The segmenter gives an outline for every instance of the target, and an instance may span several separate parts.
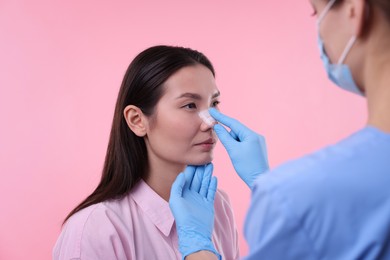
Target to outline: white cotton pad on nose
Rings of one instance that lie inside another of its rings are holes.
[[[212,126],[216,124],[218,122],[209,114],[208,110],[204,110],[198,113],[199,116],[203,121],[205,123],[209,126]]]

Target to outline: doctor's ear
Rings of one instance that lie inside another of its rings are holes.
[[[137,106],[131,105],[127,105],[129,106],[126,106],[123,112],[124,113],[124,117],[130,130],[136,135],[140,137],[144,137],[146,135],[147,131],[147,119],[146,117],[141,110]]]
[[[370,7],[368,3],[364,0],[347,0],[348,8],[348,15],[352,22],[352,27],[353,35],[358,36],[365,34],[367,29],[370,16]]]

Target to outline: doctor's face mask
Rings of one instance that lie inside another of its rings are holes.
[[[326,6],[320,15],[317,21],[318,43],[321,55],[321,58],[329,79],[338,86],[343,89],[348,91],[359,95],[364,96],[363,92],[358,88],[352,76],[352,74],[347,64],[343,64],[346,57],[353,45],[356,41],[356,36],[353,36],[349,41],[337,63],[338,64],[332,64],[330,60],[325,51],[324,45],[319,32],[319,28],[322,21],[331,8],[334,4],[336,0],[331,0]]]

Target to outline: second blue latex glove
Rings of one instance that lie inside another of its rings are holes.
[[[183,259],[190,254],[198,251],[205,250],[211,251],[220,258],[220,256],[215,249],[212,240],[212,235],[214,224],[214,200],[217,187],[217,179],[212,176],[213,167],[211,163],[206,166],[188,166],[183,173],[179,174],[172,186],[169,202],[170,207],[175,219],[178,234],[179,248]]]
[[[224,146],[229,156],[236,171],[242,180],[252,189],[255,180],[260,174],[266,172],[269,168],[268,158],[265,140],[265,138],[251,130],[237,120],[224,115],[212,107],[209,111],[210,115],[219,122],[230,128],[230,132],[221,125],[217,124],[213,127],[220,140]]]

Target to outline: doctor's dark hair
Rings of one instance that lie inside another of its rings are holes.
[[[390,1],[388,0],[366,0],[366,4],[367,3],[371,6],[376,6],[383,14],[386,18],[388,23],[389,22],[390,24]],[[336,0],[334,6],[336,6],[345,0]],[[331,0],[327,0],[328,3]]]
[[[156,105],[162,96],[164,89],[164,82],[172,75],[180,69],[184,67],[200,64],[208,68],[215,77],[215,72],[211,63],[206,56],[199,52],[188,48],[168,46],[161,45],[152,47],[145,50],[136,56],[129,66],[124,76],[117,98],[111,130],[104,165],[100,182],[95,190],[90,195],[68,214],[64,221],[64,223],[75,213],[89,206],[106,200],[115,199],[119,199],[126,195],[136,184],[142,178],[147,174],[148,166],[147,148],[143,137],[139,137],[130,130],[124,116],[124,110],[127,105],[136,105],[147,116],[153,116]]]

